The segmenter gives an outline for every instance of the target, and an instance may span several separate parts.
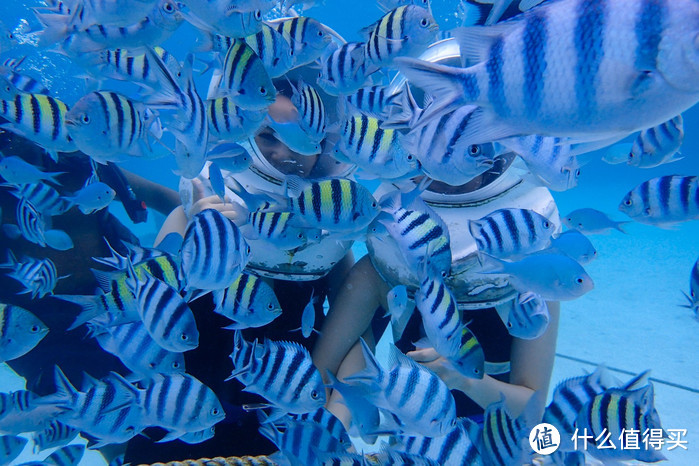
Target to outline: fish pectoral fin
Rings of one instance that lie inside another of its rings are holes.
[[[656,76],[654,72],[649,70],[643,70],[638,74],[631,84],[630,91],[631,96],[633,99],[637,99],[641,97],[652,89],[657,80]]]

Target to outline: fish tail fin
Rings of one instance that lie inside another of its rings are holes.
[[[99,295],[54,295],[55,298],[75,304],[81,307],[82,311],[78,315],[73,322],[67,329],[69,331],[74,329],[103,314],[106,311],[100,307]]]

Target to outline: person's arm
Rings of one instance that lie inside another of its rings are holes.
[[[120,169],[137,198],[144,202],[148,208],[152,208],[162,214],[167,215],[180,204],[180,198],[178,192],[172,189],[157,183],[124,169]]]
[[[501,395],[505,395],[508,408],[515,417],[519,415],[535,391],[547,393],[553,367],[560,309],[560,302],[548,302],[550,320],[546,331],[538,338],[533,340],[513,339],[511,350],[511,366],[509,383],[500,381],[487,375],[482,379],[474,379],[463,376],[432,348],[424,349],[407,353],[414,359],[437,373],[445,382],[449,388],[461,391],[483,408],[494,402],[500,401]],[[542,414],[544,405],[537,407]],[[542,403],[546,402],[543,396]]]

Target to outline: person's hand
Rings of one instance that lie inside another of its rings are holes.
[[[192,181],[193,192],[192,195],[192,205],[187,215],[189,219],[195,215],[207,209],[213,209],[217,210],[239,226],[244,225],[247,221],[247,213],[243,206],[227,198],[225,204],[218,195],[206,196],[205,188],[201,180],[195,177]]]
[[[463,385],[468,382],[468,379],[459,373],[449,361],[438,353],[433,347],[427,348],[420,348],[414,351],[408,352],[407,356],[420,363],[437,374],[445,383],[449,389],[458,389],[463,390]]]

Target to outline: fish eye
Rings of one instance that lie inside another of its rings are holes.
[[[30,330],[31,330],[32,333],[38,332],[40,329],[38,325],[33,325]]]
[[[178,369],[180,366],[179,362],[176,361],[172,363],[172,367],[175,369]]]
[[[319,29],[317,33],[318,37],[323,37],[324,35],[324,34],[323,30]]]
[[[475,368],[474,371],[475,374],[480,374],[480,370],[477,368]]]
[[[577,278],[576,281],[578,284],[582,284],[584,282],[583,278]]]
[[[631,206],[632,204],[632,203],[631,199],[626,199],[624,202],[625,205],[627,206]]]
[[[511,322],[508,322],[507,325],[508,328],[512,328],[513,326]]]
[[[475,145],[470,145],[468,149],[470,154],[473,156],[478,155],[481,153],[481,149],[479,145],[477,145],[473,144]]]
[[[90,123],[90,119],[89,115],[85,114],[83,114],[82,118],[81,116],[81,120],[84,124],[88,124]]]
[[[149,367],[153,369],[154,367],[155,369],[156,365],[154,362],[150,362],[149,365]]]
[[[442,271],[441,273],[441,277],[443,278],[447,278],[447,273],[446,271]]]
[[[248,253],[246,254],[250,254],[251,253],[251,249],[250,246],[247,246],[246,252]]]
[[[576,169],[575,174],[576,178],[577,177],[581,174],[580,169]]]
[[[303,239],[303,233],[299,232],[297,236],[299,240],[300,239]]]
[[[269,303],[267,307],[270,310],[274,309],[274,305],[271,303]]]
[[[167,13],[171,13],[174,11],[174,7],[171,3],[167,2],[163,7],[163,8]]]
[[[181,336],[180,336],[183,341],[187,341],[189,338],[187,334],[186,333],[182,333]]]
[[[408,154],[407,159],[408,161],[412,161],[414,158],[415,157],[411,154]]]
[[[218,415],[219,413],[219,412],[218,408],[214,408],[211,410],[211,414],[214,415]]]
[[[8,32],[7,34],[7,38],[11,40],[15,39],[14,38],[14,34],[12,32]]]
[[[312,390],[310,394],[311,398],[315,400],[317,400],[319,398],[319,394],[316,390]]]
[[[429,23],[428,19],[427,18],[423,18],[420,22],[420,26],[423,27],[427,27]]]
[[[377,208],[378,206],[377,201],[376,203],[375,201],[371,203],[371,207],[373,208]]]
[[[262,95],[266,95],[267,91],[266,91],[265,87],[261,86],[259,89],[260,94]]]
[[[551,225],[549,221],[545,221],[543,225],[544,225],[544,228],[549,228]]]
[[[254,11],[254,16],[255,20],[259,21],[262,18],[262,14],[260,10],[258,9]]]

